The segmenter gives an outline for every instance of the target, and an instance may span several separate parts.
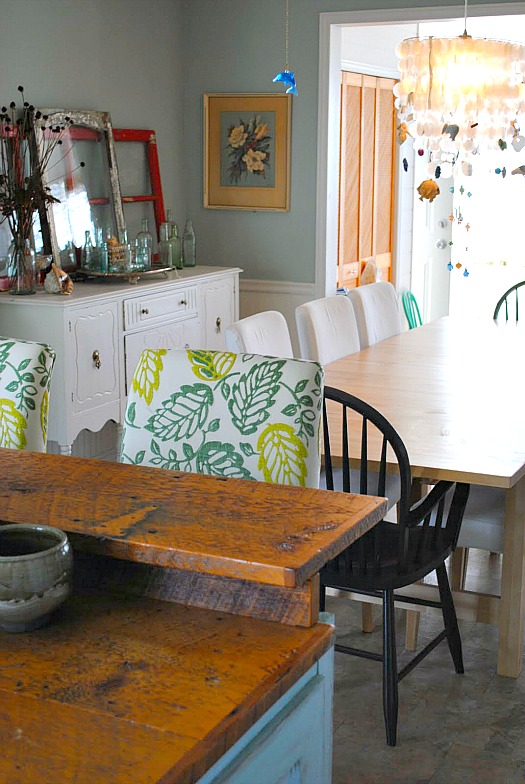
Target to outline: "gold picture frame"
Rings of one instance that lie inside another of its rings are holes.
[[[278,211],[288,211],[290,198],[290,162],[291,96],[279,94],[204,94],[204,125],[205,133],[204,156],[204,207],[215,209],[226,209]]]

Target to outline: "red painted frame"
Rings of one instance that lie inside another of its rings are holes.
[[[113,136],[115,142],[142,142],[146,144],[146,152],[152,193],[143,195],[127,196],[122,197],[122,203],[147,202],[152,202],[154,211],[157,235],[159,239],[160,226],[165,220],[165,214],[156,140],[156,136],[154,130],[124,129],[117,129],[113,128]]]

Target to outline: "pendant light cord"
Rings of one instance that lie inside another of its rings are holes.
[[[464,31],[463,36],[465,37],[469,37],[467,31],[467,14],[468,0],[465,0],[464,20]]]
[[[289,47],[289,0],[285,0],[285,70],[288,71],[289,69],[288,55]]]

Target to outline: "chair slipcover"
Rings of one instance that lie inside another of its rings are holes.
[[[361,350],[402,332],[402,327],[398,300],[395,288],[388,282],[382,281],[351,289],[347,295],[353,306],[358,327]]]
[[[506,493],[505,489],[472,485],[467,506],[464,515],[457,547],[477,548],[500,554],[503,550],[503,541],[505,498]]]
[[[297,307],[295,312],[301,355],[305,359],[315,360],[324,365],[360,350],[359,335],[355,316],[351,302],[346,296],[336,295],[311,301]]]
[[[47,344],[5,337],[0,337],[0,447],[41,452],[46,452],[50,382],[56,354]]]
[[[282,313],[275,311],[266,311],[249,316],[234,323],[225,330],[226,348],[236,353],[258,353],[256,354],[290,358],[294,355],[287,323]]]
[[[128,401],[122,438],[121,461],[182,471],[318,488],[320,465],[320,422],[323,388],[323,371],[318,363],[294,359],[275,359],[258,355],[226,352],[163,349],[143,351],[134,375]]]

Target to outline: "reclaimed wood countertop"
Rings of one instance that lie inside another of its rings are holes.
[[[379,521],[386,511],[386,501],[372,497],[216,477],[87,459],[0,449],[0,518],[5,522],[26,522],[53,525],[66,531],[98,539],[102,545],[100,551],[115,558],[287,587],[302,585],[328,561]]]
[[[330,647],[333,628],[322,623],[306,629],[141,598],[74,595],[65,603],[49,626],[27,634],[0,634],[0,782],[8,784],[194,784]]]
[[[386,512],[385,499],[191,474],[63,456],[0,450],[0,522],[53,525],[67,531],[75,548],[75,591],[46,627],[27,634],[0,634],[0,783],[27,784],[193,784],[307,672],[332,645],[333,627],[317,622],[319,571],[323,564],[376,524]]]

